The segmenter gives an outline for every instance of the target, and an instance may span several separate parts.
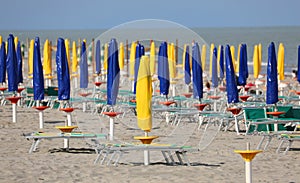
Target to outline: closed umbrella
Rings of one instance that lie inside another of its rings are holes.
[[[238,93],[236,80],[233,63],[232,60],[232,56],[231,51],[229,45],[227,45],[225,51],[226,69],[226,83],[227,97],[227,101],[230,105],[230,103],[235,103],[239,102],[238,97]]]
[[[72,74],[76,74],[78,69],[78,65],[77,52],[77,48],[76,43],[74,40],[72,43],[72,68],[71,66],[72,70]]]
[[[18,74],[17,65],[18,67],[17,59],[14,42],[14,38],[12,34],[10,34],[8,40],[8,46],[6,62],[8,79],[8,91],[12,91],[13,92],[17,91],[18,87],[18,81],[17,76],[18,78]]]
[[[152,77],[156,72],[156,57],[155,42],[153,41],[151,41],[150,52],[150,70]]]
[[[56,62],[57,79],[58,83],[58,100],[60,100],[68,102],[68,101],[70,98],[70,74],[69,65],[68,63],[64,39],[60,38],[58,38],[57,43]],[[71,116],[70,112],[67,112],[67,125],[70,126],[72,125]],[[69,139],[64,139],[64,147],[67,148],[68,148],[69,144]]]
[[[121,41],[119,48],[119,62],[120,70],[123,70],[124,68],[125,57],[124,56],[124,45]]]
[[[136,43],[137,44],[136,42],[132,42],[130,52],[130,76],[133,77],[134,77],[135,62],[136,58],[136,45],[137,47]]]
[[[106,70],[107,72],[108,66],[108,53],[109,55],[108,50],[108,45],[106,42],[104,45],[104,53],[103,62],[103,66],[104,70]]]
[[[140,63],[140,59],[142,56],[144,52],[144,47],[139,43],[136,45],[136,49],[135,54],[136,52],[134,67],[134,86],[133,93],[136,94],[136,85],[138,74],[139,67]]]
[[[242,44],[240,49],[239,68],[238,85],[245,86],[247,82],[248,74],[247,58],[246,45],[244,44]]]
[[[50,43],[48,39],[47,38],[44,44],[43,55],[43,67],[44,71],[45,79],[47,79],[47,85],[50,86],[51,86],[52,72],[52,67],[51,52]]]
[[[70,69],[70,61],[71,63],[70,56],[70,41],[67,39],[65,39],[65,43],[66,51],[67,58],[69,67]]]
[[[28,77],[31,78],[32,78],[33,70],[33,55],[34,45],[34,41],[33,38],[30,42],[29,52],[28,63]]]
[[[44,99],[44,83],[43,68],[41,60],[40,48],[40,44],[38,36],[35,40],[34,44],[34,48],[33,67],[33,84],[34,100],[38,100],[39,101]]]
[[[170,83],[169,69],[168,62],[167,48],[167,44],[166,42],[162,42],[159,49],[158,58],[158,78],[160,82],[160,93],[161,95],[165,95],[168,100],[169,89]]]
[[[101,45],[100,40],[97,40],[96,44],[95,59],[96,65],[95,63],[96,67],[95,73],[98,77],[101,73]]]
[[[205,72],[206,62],[206,44],[203,44],[202,47],[201,52],[201,56],[202,68],[203,72]]]
[[[210,45],[210,60],[209,65],[210,63],[209,68],[209,75],[211,78],[212,74],[212,63],[213,55],[213,51],[215,47],[213,43]]]
[[[267,84],[266,103],[268,104],[276,104],[278,101],[278,90],[277,65],[275,48],[275,44],[272,42],[269,46],[268,50],[268,54],[267,73]]]
[[[14,38],[12,34],[10,34],[8,40],[7,49],[6,66],[8,78],[8,91],[14,92],[13,93],[13,97],[8,98],[12,103],[12,108],[13,118],[12,122],[14,123],[17,122],[16,105],[17,101],[21,98],[19,97],[15,97],[15,94],[18,88],[18,78],[17,80],[18,75],[17,66],[18,66],[15,48],[14,42]]]
[[[146,132],[148,132],[151,130],[152,126],[151,106],[152,92],[152,85],[150,69],[150,61],[148,56],[142,56],[138,73],[137,86],[136,96],[137,106],[136,104],[137,112],[137,119],[139,128],[140,128]]]
[[[260,66],[259,57],[259,49],[258,45],[256,45],[254,46],[253,57],[253,74],[254,78],[258,78],[258,77],[260,70],[261,64]]]
[[[281,81],[285,80],[284,79],[284,69],[285,55],[285,51],[283,43],[281,43],[279,44],[278,55],[278,79]]]
[[[118,57],[118,45],[116,39],[111,39],[111,40],[108,47],[108,62],[107,81],[107,104],[112,106],[113,107],[116,103],[116,101],[119,89],[120,71]],[[110,140],[113,140],[114,136],[114,124],[113,117],[110,117]]]
[[[74,40],[72,43],[72,61],[71,68],[70,68],[72,72],[72,81],[74,77],[74,88],[77,88],[77,83],[78,83],[77,81],[78,75],[77,71],[78,73],[78,65],[77,50],[76,42]]]
[[[44,99],[44,81],[43,68],[41,60],[40,47],[40,42],[38,37],[36,37],[34,45],[34,49],[33,66],[33,86],[34,100],[38,101],[37,102],[37,107],[41,106],[40,105],[40,101]],[[40,128],[43,128],[43,112],[41,109],[39,112],[39,124]]]
[[[151,113],[152,108],[151,104],[152,94],[152,82],[150,68],[150,61],[148,56],[142,56],[138,72],[137,89],[136,95],[136,99],[137,119],[138,127],[144,131],[145,131],[145,137],[143,138],[149,138],[153,139],[157,137],[153,136],[155,137],[148,137],[148,132],[150,132],[152,128],[152,111]],[[149,165],[149,151],[145,150],[144,153],[144,163],[145,165]],[[139,139],[139,137],[136,138]]]
[[[168,57],[169,67],[169,71],[170,75],[171,83],[172,96],[174,97],[176,95],[175,90],[175,82],[173,80],[175,79],[176,75],[176,65],[175,54],[175,50],[174,43],[170,43],[172,44],[169,44],[168,51]]]
[[[64,40],[65,39],[59,38],[57,42],[56,62],[57,68],[56,67],[57,72],[58,90],[58,100],[69,100],[70,98],[70,80],[69,69],[66,52]]]
[[[83,40],[82,44],[81,51],[80,59],[81,57],[80,62],[80,88],[85,89],[88,87],[88,72],[87,55],[86,48],[86,44]]]
[[[184,59],[185,57],[184,64],[184,70],[185,72],[184,71],[185,84],[188,85],[191,83],[191,67],[190,60],[189,47],[187,44],[185,47]]]
[[[23,69],[22,71],[23,66],[22,57],[21,48],[20,41],[18,41],[17,46],[16,52],[18,67],[18,78],[17,80],[18,84],[23,83]]]
[[[234,70],[235,73],[237,69],[236,67],[237,65],[235,55],[235,48],[232,44],[230,47],[232,61]]]
[[[218,88],[218,80],[217,65],[218,65],[217,62],[217,49],[215,48],[213,49],[213,53],[212,68],[212,85],[215,89],[215,93],[216,91],[217,86]]]
[[[108,62],[107,81],[107,104],[112,106],[116,104],[116,101],[119,89],[120,71],[118,59],[118,48],[117,44],[116,39],[112,39],[109,44],[109,51]]]
[[[222,81],[224,77],[224,72],[225,74],[224,69],[224,52],[223,45],[220,45],[219,48],[219,50],[218,50],[220,54],[219,58],[220,72],[219,76]]]
[[[298,65],[297,76],[297,80],[300,84],[300,44],[298,47]],[[3,45],[2,44],[2,46],[3,46]]]
[[[1,84],[6,82],[6,55],[5,42],[2,42],[2,45],[0,49],[0,82]]]
[[[198,100],[200,101],[202,97],[203,99],[203,77],[202,75],[203,71],[201,65],[201,61],[200,52],[199,48],[198,43],[195,43],[192,48],[192,69],[193,87],[193,92],[194,98],[200,99]]]

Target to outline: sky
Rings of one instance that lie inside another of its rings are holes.
[[[180,0],[108,0],[104,1],[100,0],[0,0],[0,10],[1,14],[0,23],[0,30],[34,30],[77,29],[108,29],[130,21],[145,19],[158,19],[172,21],[191,28],[194,27],[247,27],[270,26],[300,26],[300,0]]]

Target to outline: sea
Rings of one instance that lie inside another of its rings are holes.
[[[247,55],[249,68],[252,68],[253,52],[254,45],[261,43],[262,45],[262,61],[263,63],[262,74],[266,73],[266,65],[268,57],[268,47],[271,42],[275,42],[277,51],[279,43],[283,43],[285,48],[285,73],[289,74],[293,70],[297,70],[298,60],[298,47],[300,44],[300,27],[237,27],[215,28],[188,28],[179,26],[179,27],[173,27],[153,28],[149,27],[145,28],[138,27],[136,28],[132,27],[128,28],[120,27],[109,29],[87,30],[29,30],[19,31],[10,30],[0,31],[0,35],[3,37],[3,41],[5,41],[10,33],[18,37],[21,42],[26,46],[28,45],[28,40],[39,36],[41,43],[41,47],[46,39],[52,40],[52,45],[55,45],[56,41],[59,37],[73,41],[79,42],[85,39],[90,46],[93,39],[96,40],[100,40],[102,45],[107,42],[112,38],[116,38],[118,42],[124,42],[125,46],[127,41],[129,45],[133,41],[138,41],[146,47],[149,47],[150,40],[155,40],[157,47],[161,41],[173,42],[178,45],[178,63],[182,63],[182,51],[185,44],[190,44],[194,41],[199,43],[201,49],[202,44],[207,44],[207,52],[206,63],[208,63],[210,46],[212,43],[216,46],[221,45],[226,46],[227,44],[235,46],[235,54],[237,55],[239,44],[243,43],[247,44]],[[253,71],[249,69],[250,73]]]

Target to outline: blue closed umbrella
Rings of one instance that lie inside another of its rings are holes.
[[[80,58],[81,58],[80,61],[80,88],[87,88],[88,86],[88,69],[87,58],[86,45],[84,41],[82,43]]]
[[[110,105],[115,105],[119,89],[120,71],[118,57],[118,46],[116,40],[117,39],[112,39],[109,44],[108,53],[108,62],[107,81],[107,104]]]
[[[242,44],[240,50],[239,67],[239,68],[238,85],[245,86],[247,82],[248,74],[247,56],[247,49],[246,44]]]
[[[166,42],[162,42],[159,48],[158,59],[158,78],[160,82],[160,94],[168,96],[170,83],[169,74],[168,58],[167,53],[167,44]]]
[[[101,47],[100,40],[98,40],[96,44],[96,50],[95,55],[96,53],[95,57],[96,67],[96,71],[95,71],[98,76],[101,72]]]
[[[134,89],[133,93],[136,94],[136,86],[138,74],[139,67],[140,63],[140,58],[141,60],[142,55],[144,55],[144,46],[142,46],[139,42],[136,46],[135,64],[134,67]]]
[[[65,39],[59,38],[57,42],[56,62],[57,67],[57,71],[58,89],[58,99],[61,100],[69,100],[70,98],[70,79],[68,63],[66,54],[66,50],[64,40]]]
[[[218,80],[217,67],[217,50],[215,47],[213,50],[212,68],[212,86],[215,88],[217,88],[218,84]]]
[[[21,83],[23,83],[23,79],[22,66],[23,68],[22,55],[20,41],[18,41],[17,50],[17,54],[16,52],[17,57],[18,67],[18,84]]]
[[[43,100],[44,98],[44,84],[43,69],[41,60],[40,47],[40,42],[38,37],[36,37],[34,44],[34,50],[33,55],[34,53],[33,60],[33,84],[34,100]]]
[[[275,50],[275,46],[273,42],[269,45],[268,51],[268,55],[267,72],[267,84],[266,103],[269,104],[276,104],[278,101],[278,80],[277,75],[278,77],[277,67],[276,54]]]
[[[17,91],[18,87],[18,83],[17,79],[18,75],[17,66],[18,66],[17,61],[16,53],[15,51],[14,38],[12,34],[10,34],[8,40],[8,46],[6,62],[8,79],[8,91],[13,91],[13,92]]]
[[[202,74],[203,72],[202,68],[200,52],[199,48],[198,43],[195,43],[192,48],[192,66],[193,84],[193,92],[194,98],[198,98],[200,100],[202,97],[203,99],[203,78]]]
[[[234,71],[234,67],[233,66],[231,54],[230,47],[228,44],[225,49],[225,53],[226,67],[226,82],[227,98],[227,102],[230,103],[235,103],[239,102],[238,95],[238,93],[236,79]]]
[[[187,84],[187,85],[191,83],[191,75],[190,60],[189,47],[187,44],[186,48],[185,57],[185,66],[184,64],[185,76],[184,74],[185,78],[185,84]]]
[[[224,77],[224,52],[223,45],[221,45],[220,48],[220,58],[219,62],[220,66],[220,72],[219,76],[222,81]]]
[[[2,45],[0,51],[0,83],[2,83],[6,82],[6,55],[5,42],[2,42]]]

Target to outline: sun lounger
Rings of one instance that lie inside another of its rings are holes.
[[[285,114],[280,116],[277,118],[273,118],[269,116],[266,115],[267,110],[267,108],[244,108],[244,115],[246,123],[246,135],[253,134],[257,134],[262,136],[262,137],[258,145],[257,144],[257,149],[261,149],[262,144],[266,141],[264,148],[264,150],[266,150],[271,141],[274,137],[277,137],[284,133],[289,133],[294,130],[293,129],[296,124],[300,122],[300,119],[298,115],[297,117],[298,112],[297,109],[294,109],[290,106],[278,106],[278,111],[285,111]],[[277,131],[275,130],[275,126],[277,123],[278,127]],[[270,111],[272,111],[272,109],[268,109]]]
[[[41,140],[45,139],[46,140],[59,139],[63,139],[86,138],[105,139],[106,139],[106,135],[105,134],[101,134],[83,133],[47,133],[35,132],[27,135],[25,135],[25,138],[34,140],[29,150],[29,153],[36,151],[37,147]]]
[[[284,151],[283,150],[284,154],[288,154],[287,153],[291,147],[294,141],[300,141],[300,133],[292,133],[290,134],[281,134],[281,141],[276,152],[279,153],[280,153],[280,149],[282,148],[285,143],[287,143],[287,145]]]
[[[190,146],[180,146],[169,144],[99,144],[96,151],[97,153],[98,151],[97,156],[94,162],[95,165],[101,158],[100,164],[104,165],[105,161],[107,165],[111,165],[113,163],[116,167],[124,154],[125,152],[134,151],[160,151],[162,154],[167,164],[171,164],[174,165],[175,161],[172,155],[173,152],[176,156],[179,162],[179,164],[184,165],[184,160],[189,167],[191,165],[187,157],[186,153],[192,151],[198,151],[198,149],[193,148]]]

